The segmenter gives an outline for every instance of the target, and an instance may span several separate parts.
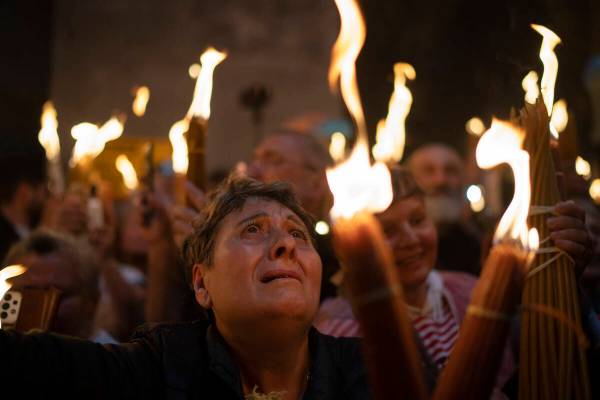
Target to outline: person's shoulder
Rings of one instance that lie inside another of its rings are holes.
[[[478,279],[475,275],[468,273],[464,272],[452,271],[438,271],[442,277],[443,283],[446,288],[450,290],[454,289],[458,291],[462,291],[466,290],[470,291],[475,285]]]

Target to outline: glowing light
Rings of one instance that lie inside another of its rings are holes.
[[[6,267],[0,271],[0,299],[2,299],[6,293],[13,285],[6,281],[25,272],[26,268],[21,265],[12,265]],[[2,324],[0,319],[0,329]]]
[[[123,121],[116,117],[113,117],[100,127],[94,124],[86,122],[75,125],[71,130],[71,135],[76,141],[70,163],[72,167],[85,160],[90,160],[96,158],[104,149],[107,142],[114,140],[121,136],[123,131],[124,126]]]
[[[515,189],[513,198],[498,225],[494,238],[495,242],[506,241],[517,241],[524,249],[535,249],[529,239],[536,236],[528,231],[527,220],[530,202],[529,154],[522,147],[524,133],[522,129],[508,122],[493,119],[491,127],[484,133],[479,141],[476,151],[476,160],[479,167],[486,169],[492,168],[502,163],[509,163],[514,175]]]
[[[470,204],[471,209],[475,212],[481,212],[485,207],[485,201],[481,187],[478,185],[472,185],[468,187],[466,192],[466,196]]]
[[[589,194],[596,204],[600,204],[600,179],[594,179],[591,184],[589,190]]]
[[[561,43],[561,39],[553,32],[544,26],[532,24],[531,27],[542,35],[543,39],[539,55],[544,67],[544,71],[541,82],[541,93],[549,116],[551,115],[554,102],[554,95],[555,85],[558,69],[558,60],[554,50],[555,46]],[[556,138],[558,138],[558,134],[552,125],[550,125],[551,134]]]
[[[582,158],[583,157],[578,156],[576,159],[575,164],[575,169],[578,175],[583,176],[586,180],[591,178],[591,166],[589,162]]]
[[[339,162],[343,159],[345,154],[346,140],[345,136],[340,132],[336,132],[332,134],[330,143],[329,148],[329,152],[332,158],[335,162]]]
[[[483,122],[480,118],[476,117],[472,117],[474,118],[469,119],[466,124],[465,127],[466,131],[471,135],[476,136],[478,137],[482,135],[485,130],[485,126]]]
[[[215,67],[227,57],[227,53],[218,51],[211,47],[206,50],[200,57],[201,64],[202,66],[199,73],[195,87],[193,100],[187,114],[187,118],[191,118],[197,116],[208,120],[211,112],[210,103],[212,95],[213,81],[213,75]]]
[[[45,150],[47,159],[50,160],[56,160],[60,155],[60,142],[57,130],[58,126],[57,113],[51,101],[46,101],[43,106],[43,110],[41,118],[41,129],[38,135],[38,140]]]
[[[138,187],[139,183],[137,175],[135,169],[130,161],[125,154],[121,154],[116,158],[116,162],[115,162],[117,170],[121,173],[125,185],[128,189],[133,191]]]
[[[530,104],[535,104],[540,93],[538,85],[538,80],[539,78],[538,73],[532,70],[526,75],[522,81],[522,87],[525,92],[525,101]]]
[[[374,158],[378,161],[389,163],[395,163],[401,160],[404,152],[406,136],[405,127],[405,122],[411,107],[413,99],[411,92],[406,86],[406,79],[413,80],[416,78],[416,72],[411,64],[403,63],[396,63],[394,66],[395,79],[394,84],[394,90],[389,102],[387,119],[380,120],[377,126],[376,138],[376,142],[372,150]]]
[[[552,109],[552,113],[550,123],[556,133],[559,134],[564,131],[568,123],[568,116],[567,105],[566,100],[560,98],[554,105]]]
[[[132,105],[132,110],[136,116],[141,117],[145,114],[146,108],[149,100],[150,94],[150,89],[146,86],[142,86],[137,88],[135,97],[134,101]]]
[[[183,174],[187,174],[188,164],[188,148],[185,134],[189,127],[188,120],[184,119],[175,123],[171,128],[168,136],[172,146],[172,159],[173,169],[176,173]]]
[[[330,232],[330,228],[328,224],[324,221],[318,221],[315,226],[315,231],[320,235],[326,235]]]

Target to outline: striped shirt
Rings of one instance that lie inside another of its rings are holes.
[[[458,324],[451,312],[450,308],[446,302],[444,302],[443,317],[436,321],[428,314],[416,313],[411,308],[410,314],[414,327],[418,334],[424,346],[435,365],[440,369],[444,366],[456,341],[458,334]]]

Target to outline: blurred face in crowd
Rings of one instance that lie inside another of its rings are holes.
[[[463,164],[459,155],[450,147],[440,144],[432,144],[421,147],[412,154],[409,161],[409,167],[417,183],[426,194],[426,203],[429,214],[436,222],[451,222],[459,219],[461,214],[464,202],[463,197]]]
[[[202,286],[203,290],[196,292],[198,301],[204,308],[212,308],[219,329],[251,324],[255,321],[276,320],[286,319],[309,327],[318,309],[321,277],[321,261],[312,243],[306,226],[294,212],[276,201],[250,197],[241,209],[228,214],[220,223],[214,245],[212,265],[199,267],[203,272],[201,280],[197,266],[194,270],[194,288]]]
[[[269,137],[260,144],[255,151],[252,163],[248,166],[248,175],[265,183],[271,183],[277,181],[283,181],[291,184],[304,208],[318,217],[329,211],[331,198],[325,175],[325,169],[312,153],[307,139],[296,133],[285,133]]]
[[[377,215],[385,235],[391,247],[402,285],[407,292],[426,284],[427,277],[434,265],[437,253],[437,233],[433,221],[428,217],[423,196],[416,195],[397,200],[385,211]]]
[[[12,280],[14,282],[13,291],[25,288],[32,289],[47,289],[53,287],[62,291],[52,331],[58,333],[86,338],[91,334],[91,326],[97,303],[97,294],[84,294],[82,282],[75,262],[67,255],[57,252],[42,255],[32,254],[27,255],[19,262],[27,267],[26,272]]]

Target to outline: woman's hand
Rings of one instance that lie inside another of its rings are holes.
[[[570,200],[557,203],[555,207],[555,215],[547,219],[547,224],[550,231],[550,237],[556,247],[564,251],[572,257],[576,264],[576,272],[578,279],[587,265],[591,260],[593,253],[594,243],[585,225],[585,213],[583,209],[574,202]]]

